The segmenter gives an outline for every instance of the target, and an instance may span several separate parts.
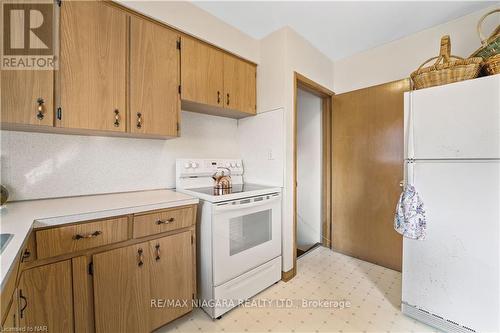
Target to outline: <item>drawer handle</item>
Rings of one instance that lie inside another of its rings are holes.
[[[160,225],[163,224],[168,224],[174,222],[174,218],[172,217],[166,220],[162,220],[160,219],[156,221],[156,224]]]
[[[140,267],[143,266],[144,255],[143,254],[143,249],[141,248],[139,248],[137,252],[138,256],[137,258],[138,262],[138,266]]]
[[[84,234],[77,234],[74,236],[73,237],[74,240],[86,239],[90,238],[94,238],[102,234],[102,232],[98,230],[92,233]]]
[[[156,244],[155,248],[156,254],[155,260],[158,261],[160,260],[160,244]]]

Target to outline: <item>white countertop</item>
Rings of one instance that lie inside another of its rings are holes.
[[[4,280],[25,240],[32,228],[44,227],[121,215],[129,214],[151,210],[168,208],[182,205],[197,204],[199,200],[191,196],[171,190],[154,190],[146,191],[63,198],[55,199],[48,199],[7,203],[4,208],[0,210],[0,233],[9,233],[14,235],[7,244],[0,256],[0,282],[3,288]]]

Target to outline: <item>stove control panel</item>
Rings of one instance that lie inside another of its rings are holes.
[[[220,168],[226,168],[230,170],[232,175],[243,175],[243,165],[242,160],[238,159],[177,159],[176,164],[176,173],[178,177],[210,176],[214,173]]]

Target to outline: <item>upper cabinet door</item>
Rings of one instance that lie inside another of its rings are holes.
[[[224,107],[230,109],[236,110],[251,114],[256,114],[256,66],[248,63],[233,56],[224,53]]]
[[[177,46],[180,36],[175,32],[144,19],[132,17],[131,22],[130,94],[131,118],[131,124],[130,129],[132,133],[142,133],[151,135],[170,136],[178,136],[177,123],[179,122],[180,102],[178,87],[180,83],[180,54]]]
[[[54,74],[52,70],[2,70],[1,77],[1,115],[1,122],[8,123],[53,126],[53,121],[54,110],[53,103],[53,76]]]
[[[221,51],[202,42],[188,37],[183,37],[181,47],[181,69],[182,99],[185,100],[215,106],[223,107],[223,63],[224,56]]]
[[[100,1],[66,1],[61,8],[61,15],[60,32],[61,36],[60,55],[60,105],[62,109],[61,117],[57,119],[56,125],[61,127],[98,130],[119,131],[124,132],[126,128],[126,60],[127,22],[125,13]]]

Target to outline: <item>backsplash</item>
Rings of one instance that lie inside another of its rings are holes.
[[[10,193],[9,201],[118,192],[175,187],[175,158],[240,158],[237,139],[238,133],[237,120],[226,118],[210,116],[188,112],[182,112],[181,138],[161,140],[52,134],[8,131],[1,131],[1,183],[7,187]]]

